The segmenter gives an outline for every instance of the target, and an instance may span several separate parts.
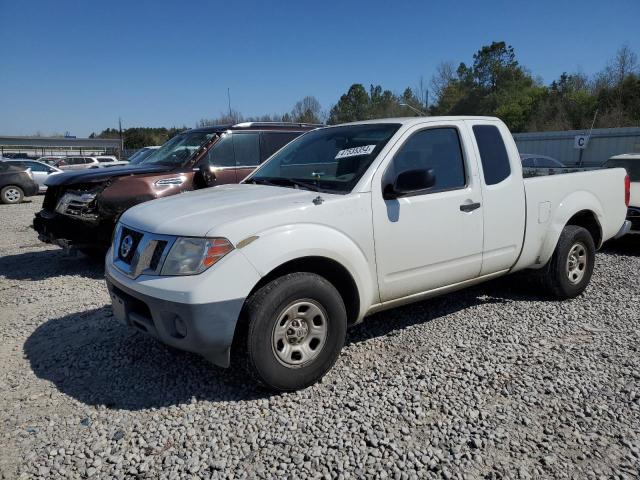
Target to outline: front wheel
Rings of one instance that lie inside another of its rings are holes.
[[[248,370],[258,382],[273,390],[289,391],[304,388],[317,382],[335,363],[344,343],[346,332],[347,316],[343,300],[333,285],[321,276],[310,273],[292,273],[276,279],[264,286],[251,296],[247,304],[248,329],[239,347],[244,347]]]
[[[2,203],[9,204],[15,204],[19,203],[23,200],[24,194],[23,190],[19,187],[12,185],[10,185],[3,188],[0,192],[0,199]]]
[[[542,270],[543,282],[550,293],[559,298],[564,299],[576,297],[584,291],[590,282],[595,262],[595,246],[592,236],[585,228],[573,225],[567,225],[562,231],[552,258]]]

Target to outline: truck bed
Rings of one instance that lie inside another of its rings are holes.
[[[596,240],[596,247],[600,247],[602,242],[616,235],[621,227],[626,214],[626,207],[624,201],[624,179],[627,173],[623,168],[610,169],[560,169],[553,174],[529,176],[524,179],[524,186],[526,194],[526,218],[524,242],[521,255],[512,271],[516,271],[533,265],[542,267],[552,255],[558,238],[563,227],[570,219],[568,212],[576,212],[575,206],[579,205],[580,209],[588,209],[594,212],[601,231],[601,238]]]

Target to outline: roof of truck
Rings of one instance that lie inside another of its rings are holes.
[[[427,121],[432,122],[442,122],[451,121],[470,120],[493,121],[499,121],[498,117],[480,116],[468,116],[463,115],[459,116],[423,116],[386,118],[367,120],[346,123],[342,125],[365,124],[388,123],[400,123],[404,125],[410,125],[420,123]]]

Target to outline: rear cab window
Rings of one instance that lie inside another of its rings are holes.
[[[501,134],[498,128],[494,125],[475,125],[472,127],[478,148],[482,166],[485,183],[487,185],[494,185],[500,183],[509,177],[511,173],[511,168],[508,154]]]

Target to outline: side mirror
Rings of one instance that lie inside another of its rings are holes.
[[[435,174],[433,169],[416,169],[402,172],[397,175],[393,183],[390,183],[385,186],[383,192],[383,197],[385,200],[398,198],[404,196],[418,194],[423,192],[429,189],[435,185],[436,179]]]
[[[216,175],[211,169],[208,163],[201,163],[196,170],[197,172],[196,174],[198,182],[195,182],[201,184],[204,188],[214,186],[216,183]]]

